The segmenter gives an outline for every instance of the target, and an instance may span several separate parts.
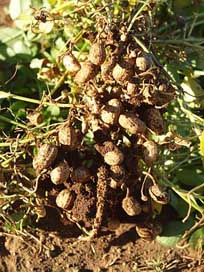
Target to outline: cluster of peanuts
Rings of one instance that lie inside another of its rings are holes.
[[[169,199],[168,192],[152,178],[143,175],[143,170],[147,171],[152,168],[158,157],[158,144],[152,140],[152,136],[164,134],[166,129],[163,114],[168,103],[174,99],[175,91],[164,74],[162,69],[156,65],[152,55],[143,50],[134,39],[134,35],[129,32],[124,24],[120,27],[107,25],[95,32],[86,33],[85,38],[89,40],[90,46],[89,52],[84,54],[82,61],[70,50],[63,55],[62,62],[67,72],[72,79],[76,92],[77,102],[69,112],[67,120],[57,128],[57,136],[53,143],[46,143],[42,145],[33,161],[33,166],[38,174],[48,168],[50,179],[55,186],[62,186],[56,197],[56,204],[60,209],[72,211],[73,207],[77,204],[77,194],[72,188],[77,182],[84,188],[91,184],[99,185],[98,173],[102,166],[106,176],[106,185],[103,189],[95,190],[96,204],[96,218],[95,229],[99,229],[103,223],[104,205],[108,200],[100,198],[101,190],[104,198],[109,190],[115,191],[119,195],[117,204],[128,217],[137,218],[144,214],[148,214],[147,219],[152,217],[152,203],[167,204]],[[162,229],[154,224],[145,222],[145,226],[137,223],[136,231],[140,237],[151,241]],[[92,134],[92,139],[88,141],[86,136]],[[89,167],[85,160],[90,162]]]

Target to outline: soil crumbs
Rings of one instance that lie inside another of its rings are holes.
[[[175,249],[162,247],[154,241],[150,243],[139,239],[135,232],[135,228],[133,224],[122,224],[117,229],[110,231],[103,230],[100,236],[90,241],[83,241],[78,238],[81,233],[77,227],[73,224],[61,227],[59,233],[55,230],[51,231],[52,226],[47,224],[47,230],[38,229],[37,233],[33,237],[30,233],[24,238],[10,234],[5,234],[1,233],[0,242],[0,271],[3,272],[39,272],[71,272],[106,271],[111,272],[128,271],[157,271],[161,272],[186,271],[196,271],[200,272],[204,271],[204,261],[201,254],[193,252],[187,249]]]

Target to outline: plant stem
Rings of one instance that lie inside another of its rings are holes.
[[[168,44],[183,45],[189,47],[195,48],[196,49],[203,50],[203,46],[199,45],[193,43],[193,41],[183,40],[158,40],[154,41],[153,39],[152,43],[159,44],[166,44],[170,45]],[[204,43],[204,39],[203,41],[202,43]],[[200,44],[201,42],[201,41],[199,42]]]
[[[58,82],[57,82],[55,86],[51,92],[51,94],[50,92],[51,96],[56,92],[59,87],[63,84],[68,74],[68,71],[66,71],[61,77]]]
[[[128,27],[127,32],[130,32],[131,29],[137,19],[139,15],[150,2],[150,0],[146,0],[142,6],[141,6],[133,17]]]
[[[23,145],[25,144],[34,142],[37,139],[42,139],[51,135],[55,133],[56,131],[56,129],[54,129],[50,131],[43,134],[33,135],[32,134],[29,138],[23,139],[18,139],[17,145]],[[16,142],[13,140],[9,141],[11,142],[0,142],[0,148],[3,147],[8,147],[15,144]]]
[[[5,122],[18,126],[16,127],[20,127],[24,129],[27,129],[27,126],[15,121],[3,116],[0,116],[0,120],[4,122]]]
[[[41,104],[47,106],[53,105],[57,106],[61,108],[69,108],[73,106],[73,104],[56,103],[53,101],[54,102],[42,101],[36,99],[25,97],[13,94],[9,92],[9,93],[4,91],[0,91],[0,98],[2,98],[13,99],[22,101],[26,102],[40,105]]]

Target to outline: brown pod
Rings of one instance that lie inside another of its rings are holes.
[[[110,56],[110,59],[104,62],[101,66],[101,74],[102,78],[104,81],[109,80],[113,79],[112,78],[112,71],[116,63],[116,57],[112,56]]]
[[[73,182],[84,183],[88,182],[90,179],[91,175],[90,171],[87,167],[83,166],[81,166],[73,170],[72,175],[71,173],[71,178]]]
[[[130,216],[134,216],[139,215],[142,211],[142,207],[140,203],[131,196],[129,196],[127,195],[122,201],[122,207],[125,212]]]
[[[123,68],[121,65],[117,64],[116,64],[113,70],[112,75],[113,77],[116,81],[118,83],[121,85],[125,85],[129,80],[133,74],[134,72],[132,68],[131,70],[129,69]]]
[[[81,68],[77,73],[74,78],[74,82],[78,84],[82,84],[87,82],[95,77],[98,71],[98,66],[97,66],[90,61],[87,61],[81,64]]]
[[[136,58],[136,66],[139,70],[143,72],[147,70],[151,67],[152,63],[151,57],[147,54],[146,53],[142,53],[141,55]]]
[[[123,68],[129,70],[133,70],[134,68],[135,60],[134,56],[133,58],[131,58],[127,56],[123,58],[119,61],[119,65]]]
[[[104,123],[112,125],[116,124],[118,120],[121,110],[122,105],[120,101],[117,99],[110,99],[107,104],[103,110],[101,112],[101,118]]]
[[[118,121],[121,127],[122,127],[128,132],[132,134],[143,134],[145,132],[146,128],[146,127],[145,123],[135,116],[135,114],[131,113],[124,113],[126,114],[121,114]]]
[[[60,192],[57,196],[56,198],[56,202],[57,206],[63,209],[67,209],[68,210],[72,209],[73,205],[74,205],[74,201],[76,197],[74,192],[72,191],[67,190],[69,189],[65,189],[61,191]]]
[[[72,150],[76,148],[77,148],[78,144],[78,134],[75,128],[65,125],[59,129],[58,135],[59,143],[67,147]]]
[[[144,240],[149,241],[151,241],[155,239],[157,235],[161,234],[162,230],[162,228],[161,224],[157,223],[154,223],[149,222],[145,223],[136,225],[136,231],[139,236]]]
[[[114,179],[123,181],[125,178],[125,173],[126,175],[124,167],[120,165],[113,165],[115,166],[111,166],[110,169],[111,173],[111,177]]]
[[[165,93],[157,91],[155,91],[155,92],[152,96],[152,105],[162,106],[167,105],[170,101],[174,100],[175,96],[173,93]]]
[[[96,43],[92,44],[91,48],[90,49],[89,56],[89,60],[94,64],[97,66],[100,66],[103,62],[104,64],[105,58],[106,60],[106,55],[105,46],[103,41],[97,41]]]
[[[79,62],[76,58],[72,53],[70,53],[65,55],[64,55],[63,59],[63,63],[67,71],[73,76],[80,70],[81,66]]]
[[[147,126],[148,127],[154,132],[159,135],[164,133],[165,129],[165,125],[164,120],[159,110],[154,108],[150,108],[146,110],[144,115]]]
[[[96,150],[104,157],[104,161],[109,165],[118,165],[122,163],[124,159],[124,155],[123,154],[120,150],[114,143],[110,141],[107,141],[103,143],[103,145],[96,144],[95,147]]]
[[[41,171],[50,167],[54,162],[57,156],[58,150],[58,149],[55,145],[49,144],[44,144],[39,148],[38,153],[34,158],[33,161],[33,167],[37,172],[41,172]]]
[[[0,165],[0,187],[3,183],[4,185],[5,179],[3,169]]]
[[[150,166],[156,161],[158,152],[157,145],[155,142],[151,141],[147,141],[143,143],[143,158],[145,162],[148,166]]]
[[[107,152],[104,156],[104,160],[106,164],[107,163],[109,165],[117,165],[122,163],[124,159],[124,156],[122,152],[117,148],[118,149],[116,149],[112,151]]]
[[[43,122],[43,116],[41,112],[33,112],[31,113],[27,116],[27,117],[30,122],[31,125],[37,126]]]
[[[165,205],[169,202],[169,196],[165,188],[157,184],[155,184],[149,187],[149,194],[154,201],[160,204]]]
[[[68,161],[62,161],[64,162],[60,162],[50,173],[50,177],[52,182],[57,185],[66,182],[69,176],[70,172],[70,168],[67,162]]]
[[[129,82],[128,82],[127,86],[127,90],[126,94],[131,96],[139,93],[139,85],[135,83]]]
[[[120,165],[112,165],[110,168],[110,177],[111,175],[110,182],[110,187],[114,189],[121,187],[121,186],[125,179],[125,169]]]

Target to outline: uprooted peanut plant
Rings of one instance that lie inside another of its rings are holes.
[[[176,129],[172,130],[170,113],[173,106],[184,123],[188,118],[182,114],[187,109],[177,105],[183,90],[165,65],[168,59],[184,61],[187,54],[183,48],[166,47],[166,51],[160,50],[156,29],[161,30],[159,19],[165,20],[160,15],[161,6],[152,1],[132,5],[127,3],[126,11],[124,4],[88,3],[82,1],[77,4],[63,5],[60,0],[56,7],[32,9],[31,20],[26,29],[27,38],[32,46],[36,46],[37,56],[30,62],[30,67],[35,69],[42,92],[26,97],[1,91],[1,96],[4,100],[2,106],[7,107],[7,100],[12,99],[33,104],[24,111],[27,122],[12,121],[7,117],[2,116],[1,120],[15,126],[9,135],[1,134],[5,142],[1,145],[3,152],[1,158],[1,216],[7,230],[23,231],[23,226],[35,225],[42,218],[52,216],[46,212],[46,207],[52,207],[59,213],[63,222],[75,223],[84,234],[83,240],[98,236],[102,227],[109,227],[110,222],[133,222],[138,235],[144,239],[151,240],[162,233],[162,224],[165,217],[162,207],[170,204],[175,208],[176,194],[182,197],[189,205],[187,220],[192,208],[199,212],[203,209],[189,194],[172,183],[170,174],[174,169],[171,161],[170,166],[163,160],[172,160],[172,153],[189,147],[189,140],[176,134]],[[189,151],[185,151],[184,158]]]

